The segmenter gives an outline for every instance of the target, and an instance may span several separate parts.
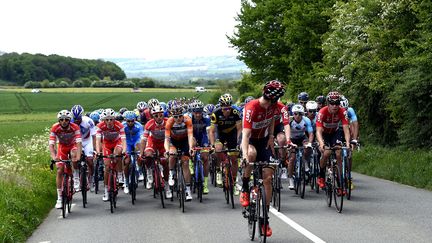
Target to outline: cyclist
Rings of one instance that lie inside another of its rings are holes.
[[[316,101],[318,105],[318,109],[317,109],[318,111],[325,106],[326,106],[326,97],[325,97],[322,95],[318,96],[317,96],[315,101]]]
[[[322,108],[319,112],[317,117],[316,126],[317,131],[316,132],[317,139],[319,143],[319,148],[322,155],[320,162],[320,174],[318,178],[318,184],[321,188],[325,188],[325,173],[326,163],[331,154],[331,150],[324,150],[324,145],[326,144],[332,147],[336,145],[340,145],[340,141],[338,141],[338,126],[339,122],[342,122],[342,127],[345,139],[345,141],[350,141],[350,135],[348,123],[347,113],[345,109],[340,106],[341,98],[339,92],[333,91],[328,94],[326,98],[328,105]],[[339,168],[343,168],[341,166],[342,161],[341,154],[341,150],[336,150],[336,157],[339,167]]]
[[[158,101],[156,98],[153,98],[149,100],[147,104],[148,104],[148,108],[151,114],[151,112],[152,108],[157,105],[160,105],[159,99]]]
[[[241,146],[243,157],[247,162],[251,161],[269,161],[274,148],[274,116],[280,112],[276,104],[281,97],[285,94],[285,88],[281,82],[274,80],[267,82],[264,86],[262,96],[258,99],[249,102],[244,109],[243,123],[242,140]],[[242,192],[240,196],[240,204],[244,207],[249,206],[249,182],[252,169],[252,166],[246,165],[244,168]],[[272,178],[274,171],[274,167],[265,167],[263,170],[263,181],[266,197],[266,209],[269,210],[270,199],[272,198]],[[268,237],[272,235],[272,230],[269,225],[268,219],[261,219],[267,221],[267,229],[262,229]],[[286,137],[290,139],[290,129],[289,124],[284,126]],[[291,143],[288,139],[287,144]]]
[[[305,109],[306,104],[309,100],[309,96],[307,92],[302,92],[298,94],[298,103],[302,105]]]
[[[83,116],[84,110],[81,105],[75,105],[71,108],[71,112],[73,117],[73,122],[80,127],[82,142],[82,147],[85,157],[86,155],[86,160],[89,172],[88,177],[90,178],[87,180],[89,183],[89,185],[92,185],[93,173],[93,155],[95,146],[96,138],[95,140],[96,130],[95,125],[93,122],[93,120],[86,116]],[[80,180],[77,180],[78,176],[78,168],[76,167],[74,172],[75,182],[74,186],[77,191],[80,187],[79,184]],[[93,186],[91,186],[89,190],[93,191]]]
[[[96,126],[99,122],[100,120],[100,114],[96,111],[94,111],[90,113],[90,117],[93,121]]]
[[[142,101],[141,101],[137,103],[137,109],[139,114],[138,115],[140,123],[144,126],[151,118],[151,116],[150,111],[146,102]]]
[[[143,127],[140,123],[136,121],[136,114],[132,111],[126,111],[122,114],[125,120],[122,124],[124,126],[124,130],[126,138],[126,153],[129,154],[134,151],[140,151],[140,147],[141,137],[143,133]],[[127,194],[129,193],[129,172],[130,156],[126,156],[124,160],[124,173],[126,180],[125,179],[124,193]]]
[[[190,105],[192,113],[193,134],[194,140],[194,146],[207,147],[209,146],[209,142],[207,130],[210,128],[210,118],[204,117],[203,112],[204,106],[202,102],[198,100],[194,100]],[[201,158],[203,163],[204,171],[204,177],[203,194],[209,194],[208,183],[208,179],[209,167],[208,160],[209,150],[201,150]]]
[[[304,107],[300,104],[296,104],[292,107],[292,111],[294,115],[294,120],[290,121],[291,139],[292,143],[298,146],[304,145],[307,149],[304,150],[304,155],[301,162],[305,164],[305,170],[307,171],[309,170],[308,163],[303,161],[308,161],[311,150],[309,149],[314,139],[313,129],[311,123],[310,119],[304,116]],[[291,155],[289,160],[288,173],[289,189],[292,190],[294,189],[294,181],[292,176],[294,169],[294,163],[296,156],[295,151],[293,148],[291,151]]]
[[[276,139],[276,143],[281,147],[285,145],[287,141],[286,140],[286,136],[284,130],[284,126],[289,124],[289,115],[288,108],[281,102],[277,102],[278,111],[279,111],[274,117],[275,121],[274,128],[274,132],[273,134]],[[278,150],[278,155],[282,162],[283,161],[284,166],[288,165],[287,161],[288,161],[286,154],[286,150],[282,149]],[[283,179],[287,179],[286,167],[282,168],[282,173],[281,178]]]
[[[102,154],[102,150],[104,156],[107,156],[111,154],[118,155],[125,154],[126,150],[126,138],[125,134],[124,127],[120,122],[115,120],[115,110],[108,108],[103,111],[101,115],[101,122],[97,125],[96,142],[96,150],[97,154]],[[105,166],[104,177],[104,184],[105,188],[104,190],[103,201],[109,201],[107,188],[110,159],[105,157],[104,161]],[[119,169],[120,167],[121,163],[121,158],[115,158],[116,163]]]
[[[164,178],[168,178],[168,167],[165,158],[162,157],[166,151],[164,147],[165,131],[166,123],[168,119],[164,117],[164,111],[161,105],[154,105],[151,111],[153,118],[146,124],[142,138],[141,147],[144,152],[143,157],[153,157],[157,151],[160,157],[160,161],[163,167]],[[153,178],[151,169],[147,169],[147,183],[146,188],[150,190],[153,180]],[[166,198],[172,198],[172,193],[169,189],[168,183],[166,183]],[[144,158],[147,168],[150,168],[150,163]],[[141,163],[139,167],[142,167]]]
[[[216,152],[221,151],[226,143],[226,149],[236,149],[239,143],[242,130],[242,124],[240,114],[238,110],[232,108],[232,96],[229,94],[223,94],[219,99],[219,103],[220,107],[215,109],[211,117],[211,124],[209,133],[211,146],[214,147]],[[228,154],[232,162],[232,171],[233,181],[236,181],[238,166],[237,160],[238,156],[238,152],[229,152]],[[224,159],[222,153],[217,153],[217,160],[216,167],[217,169],[216,184],[222,186],[222,176],[219,165]],[[234,187],[235,196],[239,194],[237,187]]]
[[[125,114],[123,113],[129,110],[128,109],[124,107],[120,108],[118,113],[121,115]]]
[[[341,98],[341,102],[340,103],[342,108],[346,109],[347,113],[347,115],[350,125],[350,131],[351,137],[353,142],[357,142],[358,136],[359,127],[358,120],[357,116],[354,109],[351,107],[349,107],[349,103],[348,99],[344,96],[342,94]],[[343,137],[341,132],[340,135],[339,139],[342,141]],[[339,130],[342,131],[341,123],[339,123]]]
[[[184,154],[181,156],[184,178],[185,176],[186,188],[186,201],[192,201],[192,195],[190,187],[191,175],[189,167],[189,157],[192,152],[189,148],[193,148],[193,127],[191,118],[185,115],[183,106],[179,102],[173,101],[171,105],[171,111],[170,109],[171,117],[167,121],[165,131],[165,139],[164,146],[166,151],[169,151],[169,153],[177,153],[177,148]],[[170,186],[174,186],[174,167],[176,162],[176,158],[170,155],[169,160],[169,179],[168,181]]]
[[[306,116],[310,119],[312,126],[314,134],[316,130],[316,121],[318,105],[315,101],[308,101],[306,104],[306,109],[307,113]]]
[[[80,160],[82,147],[81,143],[82,141],[81,134],[79,126],[75,124],[70,122],[72,118],[71,112],[67,110],[61,110],[57,115],[58,122],[53,125],[50,131],[49,142],[49,148],[52,161],[53,160],[69,160],[69,154],[74,165]],[[56,162],[57,172],[56,178],[57,192],[57,199],[56,203],[55,208],[59,209],[62,208],[61,199],[61,188],[62,178],[64,167],[64,162]],[[58,141],[58,148],[56,148],[56,141]],[[73,179],[76,180],[80,179]]]

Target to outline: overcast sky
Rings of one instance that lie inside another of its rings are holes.
[[[240,10],[240,0],[88,0],[0,0],[0,51],[23,53],[21,52],[64,55],[80,58],[112,58],[119,57],[155,59],[221,55],[237,55],[236,51],[230,47],[225,34],[231,35],[237,22],[233,19]]]

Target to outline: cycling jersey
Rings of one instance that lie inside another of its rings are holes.
[[[290,124],[289,123],[289,113],[287,107],[280,102],[278,102],[277,105],[278,111],[275,115],[275,127],[282,123],[284,125]]]
[[[207,133],[207,128],[211,127],[210,126],[210,119],[208,118],[203,117],[199,120],[198,120],[193,117],[192,116],[193,131],[193,135],[196,140],[198,145],[203,146],[208,146],[209,142],[209,141]]]
[[[348,107],[347,111],[347,115],[349,123],[355,122],[357,121],[357,117],[355,112],[353,108],[352,107]],[[342,128],[342,124],[343,123],[339,122],[339,128]]]
[[[336,114],[331,114],[328,109],[328,106],[325,106],[319,111],[316,122],[316,127],[322,127],[325,134],[335,133],[338,128],[339,121],[341,121],[343,126],[344,125],[348,125],[348,121],[347,112],[344,108],[339,108]]]
[[[299,122],[298,122],[293,119],[290,123],[291,136],[291,140],[300,140],[306,138],[306,131],[307,133],[311,133],[314,131],[313,130],[310,119],[304,116],[303,116],[301,121]]]
[[[83,146],[84,146],[88,143],[92,143],[92,136],[96,135],[96,127],[92,119],[86,116],[82,116],[82,119],[80,124],[79,125],[81,133],[82,141]]]
[[[115,120],[112,128],[108,128],[105,122],[102,122],[97,125],[96,137],[99,138],[103,137],[103,143],[115,143],[121,140],[121,139],[125,139],[125,133],[124,126],[120,122]]]
[[[138,142],[139,144],[143,131],[143,126],[138,122],[136,120],[131,128],[125,120],[122,124],[124,126],[125,136],[126,136],[127,152],[130,152],[135,150],[135,147]]]
[[[139,119],[140,123],[144,126],[148,121],[152,119],[152,117],[150,113],[150,110],[147,108],[141,112],[139,112]]]
[[[157,122],[153,119],[152,119],[146,124],[143,135],[143,139],[147,141],[147,142],[145,150],[149,150],[153,152],[158,151],[159,151],[159,155],[163,155],[165,151],[164,146],[165,130],[166,122],[169,118],[164,118],[161,124],[155,123]]]
[[[272,105],[266,109],[260,106],[259,99],[251,101],[247,103],[244,109],[243,122],[243,127],[251,129],[251,139],[258,139],[267,137],[269,134],[268,128],[270,127],[273,117],[282,113],[277,104]],[[284,125],[288,125],[288,113],[284,110],[282,117]]]
[[[55,144],[57,139],[59,145],[69,146],[73,146],[77,143],[81,143],[82,139],[80,129],[78,125],[74,123],[70,122],[70,124],[67,129],[63,129],[59,123],[55,123],[52,127],[50,132],[49,143],[50,144]]]
[[[239,111],[231,107],[231,111],[230,113],[226,118],[223,114],[222,108],[220,107],[215,110],[211,116],[211,125],[213,126],[217,126],[217,129],[218,133],[223,133],[227,134],[231,132],[236,133],[237,133],[236,125],[237,121],[241,121],[240,115]]]
[[[185,115],[184,114],[183,119],[183,120],[180,124],[176,123],[175,122],[173,117],[168,118],[167,123],[166,121],[165,136],[167,138],[171,138],[171,140],[182,140],[188,137],[188,135],[193,135],[193,127],[191,118]]]

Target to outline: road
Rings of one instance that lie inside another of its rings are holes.
[[[242,216],[237,198],[235,209],[231,209],[224,201],[222,190],[211,186],[210,194],[206,195],[202,203],[195,200],[186,203],[186,212],[182,213],[178,206],[178,201],[168,202],[163,210],[159,199],[154,199],[151,192],[139,187],[136,204],[132,205],[129,196],[120,191],[117,210],[112,215],[109,210],[109,204],[101,201],[102,194],[90,194],[87,208],[82,207],[80,194],[76,194],[74,198],[76,204],[64,220],[61,216],[61,211],[53,209],[27,242],[157,242],[225,242],[249,242],[246,220]],[[432,242],[432,192],[354,173],[355,188],[351,201],[345,200],[342,213],[337,213],[334,207],[327,207],[324,194],[307,191],[304,200],[287,189],[286,183],[282,196],[282,208],[280,214],[270,213],[270,224],[274,232],[267,242],[417,242]]]

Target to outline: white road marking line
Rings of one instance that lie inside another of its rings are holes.
[[[277,211],[275,208],[271,207],[270,208],[270,212],[272,213],[280,219],[302,234],[308,238],[312,241],[316,243],[325,243],[325,241],[324,241],[318,237],[301,226],[289,218],[285,215]]]
[[[41,243],[51,243],[51,241],[40,241],[42,242],[38,242]]]

